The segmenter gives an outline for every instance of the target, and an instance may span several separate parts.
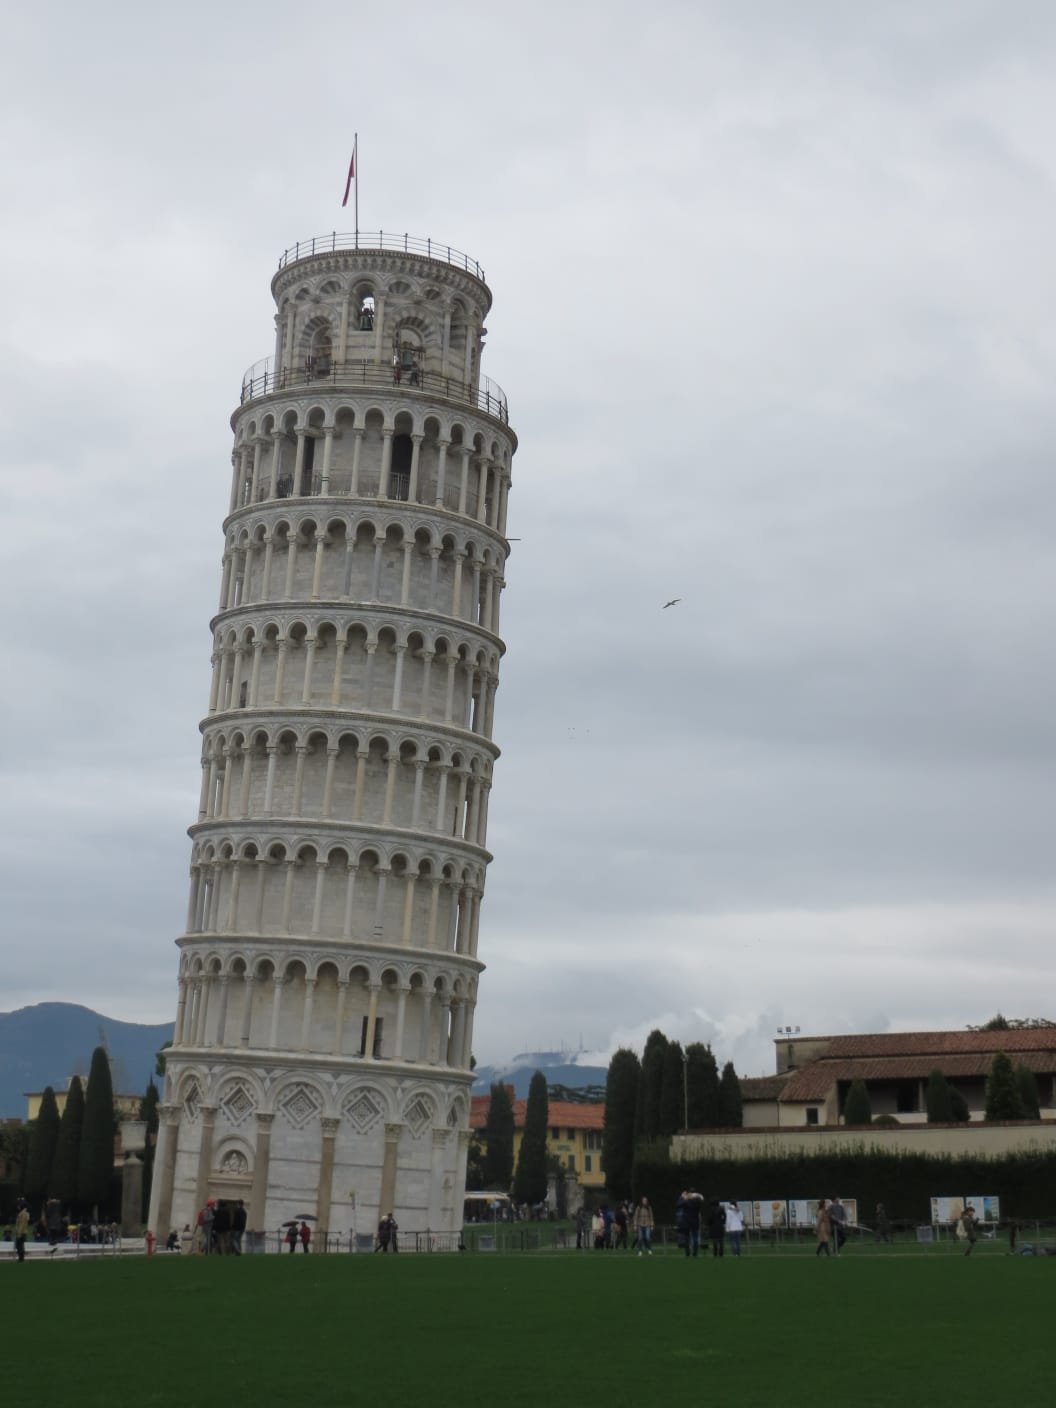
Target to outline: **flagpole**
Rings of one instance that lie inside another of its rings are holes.
[[[358,131],[354,136],[353,166],[354,174],[354,212],[356,247],[358,250],[358,182],[359,174],[358,151]]]

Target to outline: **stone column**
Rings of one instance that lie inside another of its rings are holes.
[[[257,1121],[257,1136],[252,1185],[247,1220],[248,1230],[260,1232],[265,1231],[266,1202],[270,1157],[270,1140],[274,1114],[268,1113],[258,1113],[256,1117]]]
[[[420,451],[424,436],[420,433],[414,433],[412,437],[412,454],[409,479],[409,500],[413,503],[418,503],[418,487]]]
[[[199,1108],[201,1119],[201,1131],[196,1178],[195,1197],[194,1207],[196,1211],[203,1206],[207,1196],[212,1153],[213,1134],[217,1107],[202,1104]]]
[[[325,1250],[330,1218],[336,1134],[340,1123],[339,1119],[323,1117],[321,1121],[322,1133],[322,1144],[317,1197],[317,1223],[316,1234],[319,1240],[318,1249]]]
[[[403,1049],[407,998],[410,991],[409,987],[402,985],[397,989],[397,1003],[396,1026],[393,1057],[394,1060],[401,1061],[405,1059]]]
[[[395,1204],[395,1187],[396,1183],[398,1146],[403,1127],[400,1123],[385,1123],[385,1150],[381,1181],[379,1215],[383,1216],[393,1211]]]
[[[443,1199],[443,1188],[445,1177],[449,1175],[447,1171],[447,1146],[451,1132],[445,1128],[433,1128],[432,1133],[432,1148],[427,1223],[429,1230],[439,1230],[443,1225],[442,1207]]]
[[[339,979],[337,984],[338,990],[334,1036],[332,1046],[332,1054],[336,1056],[342,1055],[345,1010],[349,983],[348,979]]]
[[[212,1045],[223,1047],[226,1043],[225,1039],[229,986],[229,976],[223,972],[219,977],[220,995],[216,1028]]]
[[[380,988],[379,984],[371,983],[369,987],[369,999],[363,1056],[367,1060],[373,1060],[374,1041],[376,1028],[378,999]]]
[[[163,1244],[171,1229],[171,1222],[175,1163],[178,1144],[180,1107],[173,1104],[158,1104],[159,1122],[158,1140],[155,1155],[153,1179],[155,1190],[154,1201],[156,1212],[152,1229],[158,1242]]]

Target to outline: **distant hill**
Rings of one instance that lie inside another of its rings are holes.
[[[26,1106],[24,1092],[41,1090],[46,1084],[63,1090],[72,1074],[87,1075],[93,1049],[101,1043],[100,1029],[104,1033],[111,1058],[115,1093],[129,1094],[144,1090],[155,1068],[156,1051],[173,1036],[173,1024],[147,1025],[118,1021],[79,1005],[64,1003],[42,1003],[0,1015],[0,1118],[24,1117]]]
[[[602,1099],[607,1076],[607,1067],[575,1064],[567,1052],[531,1052],[517,1054],[508,1064],[495,1066],[478,1066],[474,1073],[473,1094],[487,1095],[492,1083],[501,1080],[514,1087],[515,1098],[526,1098],[531,1078],[536,1070],[542,1070],[550,1085],[560,1085],[572,1090],[580,1090],[587,1087],[601,1087],[591,1092]]]

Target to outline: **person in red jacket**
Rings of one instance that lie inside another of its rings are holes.
[[[305,1253],[308,1253],[310,1249],[311,1231],[306,1221],[302,1221],[299,1230],[299,1235],[302,1248]]]

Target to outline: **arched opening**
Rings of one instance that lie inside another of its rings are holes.
[[[410,473],[413,449],[413,443],[410,434],[402,432],[394,435],[392,442],[391,467],[388,490],[388,498],[406,502],[409,498]]]

